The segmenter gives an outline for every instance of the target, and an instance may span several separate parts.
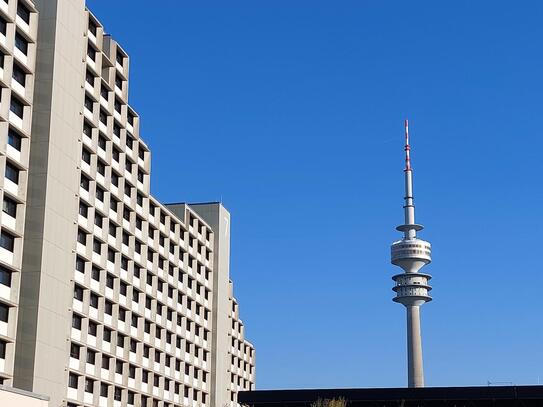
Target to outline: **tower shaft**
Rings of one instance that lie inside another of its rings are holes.
[[[407,342],[408,364],[408,387],[424,387],[423,359],[422,354],[422,347],[420,321],[420,306],[407,306]]]

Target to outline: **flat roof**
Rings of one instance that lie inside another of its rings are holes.
[[[308,407],[318,399],[324,399],[345,398],[348,407],[446,407],[476,407],[480,406],[489,407],[517,407],[543,406],[543,386],[537,386],[502,386],[456,387],[397,388],[375,388],[276,390],[241,391],[238,395],[238,402],[252,407]]]

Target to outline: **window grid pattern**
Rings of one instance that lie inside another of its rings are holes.
[[[37,27],[37,13],[32,2],[28,0],[0,0],[0,175],[0,199],[2,203],[2,210],[0,214],[0,384],[12,385],[15,341],[16,337],[20,279],[27,186],[27,180],[34,85]]]
[[[230,386],[228,390],[230,397],[230,406],[241,406],[237,401],[237,395],[238,391],[254,390],[255,386],[255,350],[252,344],[245,339],[244,325],[239,316],[239,307],[237,301],[230,295],[231,311],[231,345],[229,350],[230,364],[229,372],[230,378]]]
[[[213,263],[213,233],[207,224],[187,207],[185,219],[179,219],[149,195],[149,169],[150,153],[139,136],[139,118],[127,103],[128,58],[122,49],[109,37],[104,36],[102,27],[89,12],[85,84],[84,119],[82,139],[78,226],[74,279],[73,320],[71,335],[67,397],[74,405],[133,406],[209,406],[210,395],[212,283]]]

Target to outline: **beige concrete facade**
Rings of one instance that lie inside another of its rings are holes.
[[[0,379],[4,384],[50,397],[52,406],[162,407],[237,406],[236,391],[254,388],[254,348],[245,339],[229,275],[230,247],[229,214],[221,204],[163,205],[150,195],[150,151],[139,135],[140,116],[128,104],[129,57],[86,8],[83,0],[36,0],[27,4],[28,16],[17,7],[17,1],[10,0],[5,11],[12,21],[8,23],[8,36],[24,30],[27,39],[26,86],[17,97],[24,101],[22,120],[4,111],[4,93],[21,92],[20,86],[7,84],[2,89],[0,116],[0,166],[12,163],[20,170],[18,185],[12,186],[8,176],[0,176],[1,195],[17,201],[17,212],[12,221],[5,213],[12,207],[7,204],[0,218],[2,229],[14,235],[11,251],[0,251],[0,270],[7,270],[0,281]],[[22,135],[20,154],[16,155],[4,134],[13,128]],[[9,62],[23,58],[15,50],[3,60]],[[7,305],[7,322],[2,325],[2,303]]]
[[[0,385],[0,406],[11,407],[49,407],[49,398],[47,397],[24,391],[14,388],[6,386]]]

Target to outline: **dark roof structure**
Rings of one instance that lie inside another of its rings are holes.
[[[487,387],[446,387],[347,389],[276,390],[245,391],[238,394],[238,403],[252,407],[308,407],[319,399],[345,398],[348,407],[543,407],[543,386],[489,386]]]

